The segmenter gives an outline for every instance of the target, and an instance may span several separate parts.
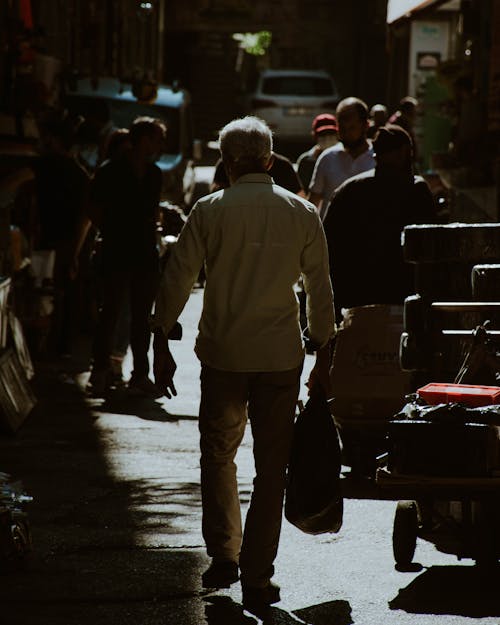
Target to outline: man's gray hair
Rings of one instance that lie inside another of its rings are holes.
[[[224,160],[229,160],[235,163],[241,163],[258,162],[271,156],[273,145],[272,132],[264,121],[254,116],[247,116],[243,118],[234,120],[230,122],[222,128],[219,134],[219,143],[222,156]]]

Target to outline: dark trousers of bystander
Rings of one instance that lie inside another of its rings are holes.
[[[54,309],[52,317],[49,344],[49,351],[53,354],[59,356],[71,356],[73,349],[73,343],[81,325],[81,303],[80,299],[81,291],[81,278],[72,279],[68,273],[72,258],[71,253],[70,241],[65,241],[56,248],[53,278],[54,294]]]
[[[102,293],[102,304],[95,336],[93,350],[93,371],[110,371],[110,358],[114,347],[116,330],[121,311],[126,308],[128,297],[130,313],[130,343],[133,359],[132,380],[138,380],[149,375],[149,363],[148,354],[151,336],[149,321],[152,307],[158,285],[159,275],[158,268],[142,270],[138,269],[128,270],[103,269],[101,277]]]

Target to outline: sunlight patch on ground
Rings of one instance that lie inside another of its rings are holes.
[[[199,380],[200,364],[193,350],[202,303],[203,290],[194,290],[180,320],[183,327],[182,341],[171,341],[171,349],[178,366],[175,379],[178,395],[174,399],[142,400],[127,394],[127,390],[120,391],[107,401],[88,398],[88,402],[95,416],[95,426],[99,433],[104,455],[111,474],[117,481],[130,487],[130,513],[137,522],[135,540],[137,545],[148,548],[187,547],[199,548],[202,543],[201,530],[201,500],[199,484],[199,438],[197,417],[200,395]],[[236,459],[241,500],[244,510],[247,505],[254,475],[251,432],[248,426]],[[305,402],[307,396],[306,381],[314,360],[313,356],[306,356],[300,396]],[[132,366],[130,350],[124,362],[124,379],[129,380]],[[137,442],[139,431],[141,443],[140,449]],[[150,363],[154,358],[150,350]]]

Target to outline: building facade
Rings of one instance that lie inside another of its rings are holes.
[[[272,3],[265,0],[153,0],[146,2],[135,0],[10,0],[2,4],[0,40],[11,52],[11,59],[0,67],[1,75],[7,87],[18,74],[17,61],[19,46],[34,47],[38,53],[59,60],[65,77],[77,74],[87,76],[114,76],[123,79],[152,77],[160,82],[178,82],[193,93],[196,132],[201,139],[213,139],[219,127],[241,112],[241,94],[251,87],[253,77],[260,67],[326,69],[334,76],[342,96],[357,95],[372,103],[381,101],[385,95],[386,63],[385,36],[386,0],[276,0]],[[271,43],[263,56],[255,56],[242,51],[234,34],[267,31],[271,34]]]
[[[427,0],[427,2],[388,2],[388,101],[394,106],[401,97],[408,94],[419,99],[420,113],[417,131],[422,159],[422,169],[436,170],[455,195],[455,219],[465,221],[497,221],[499,217],[500,123],[500,0]],[[402,10],[395,9],[405,3]]]

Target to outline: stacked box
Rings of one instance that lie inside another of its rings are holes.
[[[478,223],[474,224],[456,223],[441,225],[410,225],[405,227],[403,233],[404,259],[412,263],[430,263],[476,261],[477,262],[490,260],[494,262],[499,258],[500,244],[500,223]]]
[[[404,258],[415,266],[415,292],[418,296],[407,299],[404,332],[401,343],[401,360],[407,370],[412,371],[412,388],[431,379],[438,379],[444,382],[452,382],[458,372],[471,343],[466,337],[442,337],[441,329],[471,330],[486,321],[483,311],[431,311],[431,304],[436,301],[465,302],[473,300],[494,301],[500,299],[492,295],[498,284],[495,276],[500,275],[500,266],[487,264],[497,262],[500,257],[500,223],[480,223],[474,224],[454,223],[442,225],[411,225],[404,228],[402,238]],[[490,316],[496,326],[500,321],[500,314]],[[488,300],[480,296],[489,294]]]
[[[403,325],[403,310],[402,306],[373,305],[348,309],[345,313],[341,328],[337,336],[331,375],[333,398],[332,404],[335,417],[340,424],[358,419],[381,420],[386,421],[401,409],[405,401],[405,396],[410,390],[408,373],[402,371],[399,362],[399,343]]]
[[[479,423],[449,423],[420,420],[393,420],[388,425],[388,468],[393,474],[444,477],[489,477],[499,469],[499,426]]]

